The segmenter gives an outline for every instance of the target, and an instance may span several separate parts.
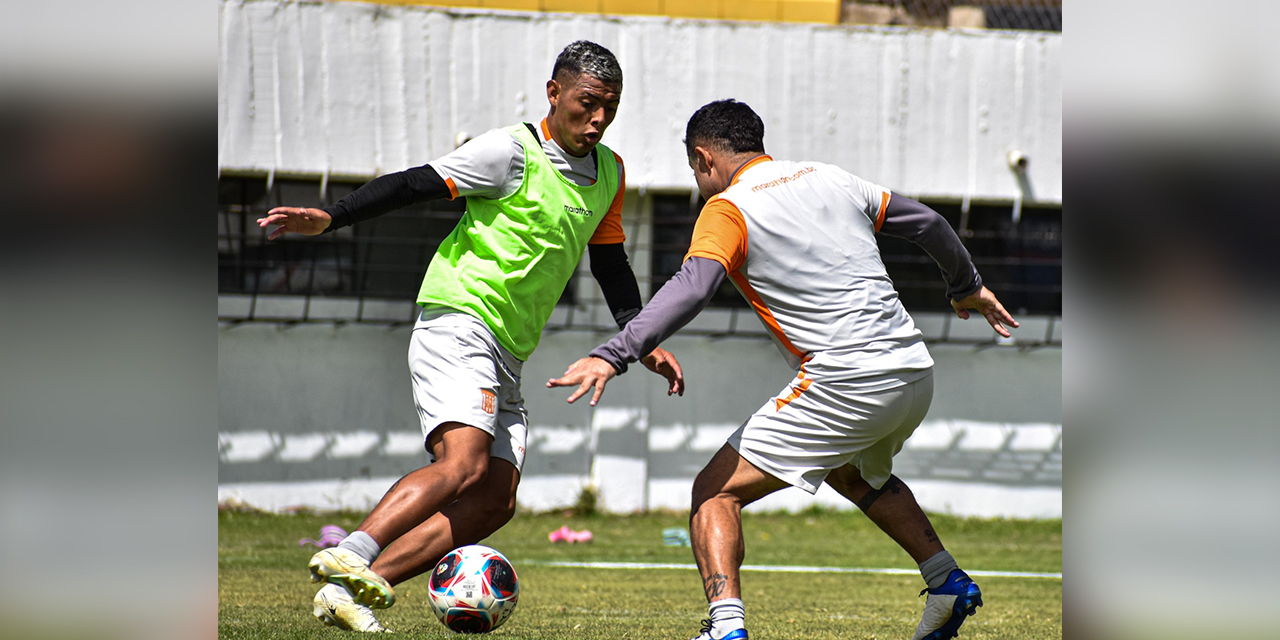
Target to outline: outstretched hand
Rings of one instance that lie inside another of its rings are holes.
[[[669,384],[668,396],[675,394],[682,396],[685,388],[682,370],[675,356],[658,346],[647,356],[641,359],[641,363],[651,371],[660,375],[667,379]]]
[[[314,208],[278,207],[269,211],[266,217],[257,219],[260,228],[266,228],[273,224],[279,226],[271,231],[268,236],[268,240],[274,240],[287,233],[294,233],[310,236],[318,235],[330,226],[332,220],[330,215],[323,210]]]
[[[608,381],[618,374],[611,364],[601,359],[593,357],[587,357],[579,360],[568,367],[563,377],[556,379],[551,379],[546,383],[547,388],[573,386],[579,387],[568,397],[568,402],[572,403],[593,388],[594,394],[590,402],[590,406],[595,406],[599,400]]]
[[[984,286],[977,292],[957,301],[952,301],[951,304],[960,318],[967,320],[970,316],[969,310],[975,310],[982,314],[997,333],[1006,338],[1012,336],[1005,325],[1016,328],[1020,325],[1005,309],[992,292]]]
[[[594,389],[590,405],[595,406],[601,397],[607,384],[617,373],[612,365],[600,358],[587,357],[579,360],[568,367],[563,377],[550,379],[546,384],[547,388],[576,386],[577,388],[566,401],[572,403]],[[666,378],[669,384],[668,395],[678,394],[682,396],[684,391],[683,373],[677,360],[672,354],[659,347],[640,360],[648,369]]]

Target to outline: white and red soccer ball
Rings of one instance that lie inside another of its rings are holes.
[[[454,550],[445,555],[433,570],[430,578],[429,595],[430,606],[441,623],[451,630],[460,633],[485,633],[501,626],[511,615],[518,601],[519,585],[515,570],[507,558],[494,549],[480,545],[469,545]]]

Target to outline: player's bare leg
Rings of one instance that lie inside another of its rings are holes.
[[[705,622],[703,632],[696,640],[721,640],[747,637],[742,625],[744,612],[741,603],[740,570],[745,554],[741,522],[741,508],[788,485],[782,481],[761,471],[741,457],[736,450],[725,444],[695,479],[691,507],[691,538],[693,550],[711,612],[711,618]]]
[[[858,506],[861,511],[906,551],[918,564],[945,550],[930,521],[917,502],[908,486],[893,474],[881,489],[875,489],[863,479],[857,467],[849,464],[830,472],[826,481],[832,488]]]
[[[927,586],[928,597],[923,615],[911,640],[943,640],[955,637],[965,618],[974,614],[982,602],[981,591],[946,552],[931,523],[904,482],[892,474],[883,487],[874,490],[854,465],[845,465],[829,474],[826,481],[835,490],[854,503],[880,528],[912,556],[919,565]]]
[[[520,479],[519,473],[509,461],[491,457],[487,478],[456,501],[398,539],[380,554],[371,568],[393,586],[431,570],[445,554],[457,547],[478,543],[505,525],[514,514],[516,505],[516,490]]]
[[[313,582],[328,582],[343,587],[357,604],[374,608],[385,608],[394,605],[395,595],[390,583],[369,566],[382,548],[422,523],[486,479],[489,465],[489,452],[493,437],[479,429],[458,423],[444,423],[432,432],[427,443],[437,458],[433,464],[410,473],[395,483],[361,525],[337,547],[318,551],[307,565]]]
[[[436,461],[403,477],[393,485],[357,529],[368,534],[381,546],[385,547],[457,500],[466,492],[484,481],[488,472],[493,437],[480,429],[458,423],[443,423],[432,432],[427,442],[436,457]]]

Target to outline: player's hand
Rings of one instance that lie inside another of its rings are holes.
[[[676,358],[670,353],[658,346],[648,355],[641,359],[641,363],[650,370],[666,378],[669,384],[668,395],[678,394],[683,397],[684,385],[682,370]]]
[[[546,383],[547,388],[573,386],[579,387],[568,397],[568,402],[572,403],[590,390],[594,388],[594,394],[590,402],[590,406],[595,406],[599,400],[608,381],[617,375],[616,370],[607,362],[601,359],[593,357],[588,357],[579,360],[570,366],[562,377],[558,379],[551,379]]]
[[[994,295],[984,286],[977,292],[959,300],[950,302],[959,317],[967,320],[970,316],[969,310],[975,310],[982,314],[997,333],[1006,338],[1012,336],[1005,325],[1016,328],[1020,325],[1005,309]]]
[[[278,207],[269,211],[266,217],[257,219],[260,228],[266,228],[272,225],[279,225],[269,233],[268,240],[274,240],[286,233],[294,233],[310,236],[318,235],[330,226],[332,219],[328,213],[320,209],[312,208]]]

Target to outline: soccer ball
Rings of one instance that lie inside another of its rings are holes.
[[[445,555],[432,571],[429,590],[430,605],[437,618],[450,630],[460,633],[485,633],[501,626],[511,615],[517,603],[519,592],[517,575],[511,563],[498,551],[482,545],[469,545],[454,550]]]

